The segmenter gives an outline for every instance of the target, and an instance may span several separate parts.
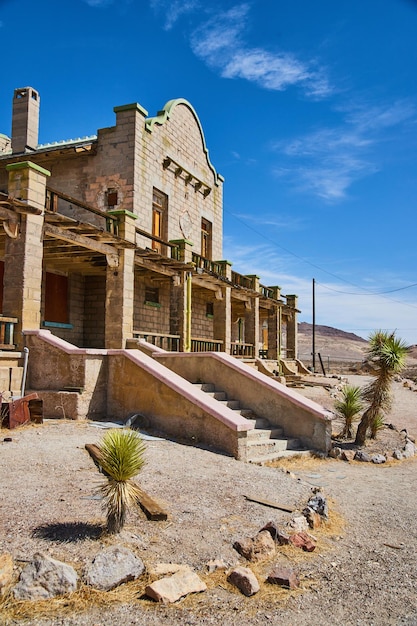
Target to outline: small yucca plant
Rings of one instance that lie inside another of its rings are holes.
[[[337,436],[341,438],[353,438],[353,422],[359,419],[358,414],[363,409],[363,404],[361,398],[361,387],[347,385],[342,388],[342,397],[335,401],[335,409],[339,417],[343,419],[344,425],[342,432]]]
[[[142,469],[144,462],[145,445],[139,434],[133,430],[115,429],[107,432],[100,443],[100,464],[108,481],[99,487],[98,491],[103,497],[103,508],[107,514],[107,531],[112,534],[120,532],[125,523],[128,510],[136,501],[141,494],[141,488],[133,482],[132,478]]]
[[[381,414],[389,412],[391,405],[391,384],[396,374],[400,373],[406,365],[406,359],[409,348],[403,340],[397,337],[394,332],[390,333],[386,331],[379,330],[371,334],[369,340],[368,357],[372,362],[375,368],[373,381],[363,389],[362,397],[369,405],[362,417],[357,430],[355,443],[360,446],[364,445],[368,429],[371,428],[371,436],[375,437],[381,426]]]

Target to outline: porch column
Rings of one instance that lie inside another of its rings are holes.
[[[43,231],[46,190],[46,182],[50,172],[30,162],[21,162],[5,166],[9,173],[8,188],[8,195],[26,203],[29,211],[16,214],[16,221],[6,222],[5,229],[6,233],[4,279],[3,312],[5,316],[16,317],[18,321],[15,330],[15,342],[18,350],[23,350],[23,330],[40,329],[41,313],[43,243]]]
[[[116,250],[113,258],[107,258],[106,283],[105,334],[105,349],[116,349],[125,348],[127,339],[132,338],[133,332],[134,288],[134,270],[135,248],[129,248]],[[108,212],[112,215],[117,216],[119,221],[119,235],[126,240],[134,243],[136,239],[135,221],[138,217],[129,211],[117,210]]]
[[[279,306],[275,306],[268,311],[268,359],[279,360],[281,356],[281,346],[282,326],[281,307]]]
[[[171,289],[170,334],[180,335],[179,346],[181,352],[191,352],[191,311],[192,281],[191,272],[184,271],[179,275],[174,277]]]
[[[257,297],[251,298],[249,303],[245,303],[245,342],[254,345],[254,356],[257,357],[259,356],[260,329],[259,324],[259,298]]]
[[[227,286],[221,288],[221,291],[218,295],[216,292],[216,299],[213,305],[214,318],[213,322],[214,338],[223,341],[223,351],[230,354],[231,348],[231,287]]]
[[[298,356],[298,311],[297,307],[298,297],[297,295],[287,295],[286,298],[287,302],[287,306],[291,309],[290,313],[288,317],[287,326],[287,357],[295,360]]]

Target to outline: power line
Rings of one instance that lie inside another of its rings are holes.
[[[267,241],[271,244],[308,265],[339,280],[359,289],[364,290],[361,286],[355,284],[329,271],[324,269],[320,266],[315,264],[300,256],[271,239],[264,234],[248,224],[242,219],[224,207],[224,211],[241,223],[249,230],[255,233],[260,237]],[[339,291],[325,285],[320,285],[332,291],[346,295],[373,296],[381,296],[385,294],[393,293],[398,291],[405,290],[417,286],[417,282],[407,286],[385,291],[377,292],[359,293]],[[390,298],[385,299],[413,308],[417,308],[415,306],[402,302],[394,300]]]

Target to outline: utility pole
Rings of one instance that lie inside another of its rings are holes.
[[[314,374],[315,372],[315,280],[313,277],[312,288],[312,370]]]

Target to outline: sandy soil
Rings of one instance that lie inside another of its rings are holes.
[[[116,543],[132,548],[150,569],[158,562],[188,563],[207,582],[208,590],[170,606],[158,605],[143,597],[145,581],[132,582],[109,594],[88,592],[84,586],[71,597],[45,603],[18,603],[7,597],[0,606],[0,623],[5,625],[26,624],[41,626],[175,625],[193,624],[323,626],[341,623],[348,625],[417,625],[417,566],[415,513],[417,509],[415,482],[417,458],[381,465],[349,463],[332,459],[298,459],[274,468],[245,464],[211,450],[189,447],[165,440],[147,441],[147,464],[138,478],[147,492],[165,504],[170,516],[167,522],[149,522],[139,509],[131,514],[122,535],[109,538],[102,535],[104,516],[93,489],[102,478],[83,446],[99,442],[104,431],[90,423],[51,420],[41,425],[0,432],[1,501],[0,516],[0,552],[10,552],[16,560],[16,575],[37,550],[73,564],[82,577],[84,567],[103,546]],[[254,567],[262,591],[248,599],[230,586],[223,571],[207,575],[206,562],[219,557],[229,565],[247,564],[232,548],[234,541],[253,535],[270,519],[284,529],[292,514],[248,501],[244,495],[254,495],[301,510],[317,485],[330,502],[330,524],[314,531],[318,547],[310,555],[294,548],[280,548],[274,561]],[[417,435],[417,393],[396,382],[394,406],[389,421]],[[298,569],[302,589],[292,592],[267,585],[263,580],[276,561]],[[333,400],[326,389],[309,387],[299,391],[331,408]]]

